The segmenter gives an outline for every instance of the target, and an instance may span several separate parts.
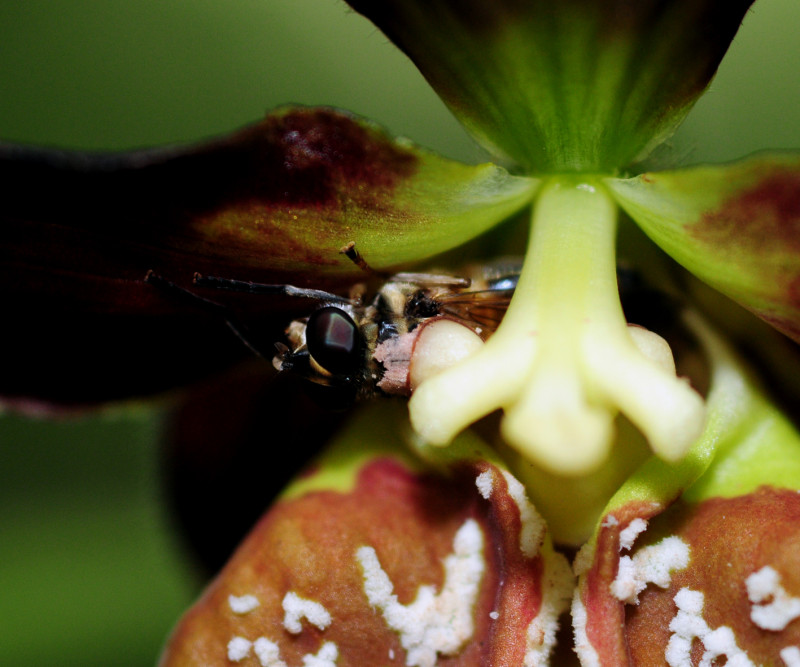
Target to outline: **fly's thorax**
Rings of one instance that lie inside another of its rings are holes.
[[[295,352],[306,347],[306,324],[309,318],[296,319],[292,321],[287,328],[286,333],[287,339],[289,343],[291,352]]]
[[[474,329],[461,322],[444,315],[436,315],[422,321],[411,330],[401,335],[390,338],[377,345],[372,357],[383,366],[382,378],[377,382],[376,387],[384,393],[389,394],[409,396],[421,382],[448,368],[476,352],[483,344],[483,340]]]
[[[376,296],[374,303],[374,315],[379,327],[379,342],[393,336],[402,335],[408,332],[415,324],[409,321],[407,314],[407,306],[410,298],[421,288],[413,283],[389,281],[383,285]]]

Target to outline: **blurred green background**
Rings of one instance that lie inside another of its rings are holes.
[[[376,29],[337,0],[136,0],[25,0],[0,3],[0,135],[2,139],[69,147],[118,149],[198,139],[230,130],[259,118],[267,108],[289,102],[332,105],[352,109],[449,156],[472,162],[483,157],[405,58]],[[7,414],[0,421],[0,661],[3,665],[152,665],[171,626],[201,588],[169,521],[160,478],[159,428],[163,414],[153,405],[117,406],[98,415],[43,421]],[[766,147],[800,147],[800,14],[796,0],[757,0],[708,94],[702,99],[661,158],[681,162],[722,161]]]

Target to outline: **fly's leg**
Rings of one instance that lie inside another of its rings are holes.
[[[356,265],[360,269],[368,275],[375,275],[375,272],[369,265],[357,249],[355,241],[350,241],[339,250],[339,253],[344,255]]]
[[[327,291],[298,287],[286,284],[267,284],[233,279],[216,276],[205,276],[195,272],[193,282],[196,286],[252,294],[285,296],[305,298],[328,303],[350,304],[350,299]]]

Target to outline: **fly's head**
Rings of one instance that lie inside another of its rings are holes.
[[[346,389],[357,390],[363,379],[367,352],[367,345],[353,309],[343,305],[325,305],[312,312],[310,316],[292,321],[287,329],[288,346],[282,343],[276,343],[277,353],[273,359],[273,366],[280,371],[289,371],[319,385]]]

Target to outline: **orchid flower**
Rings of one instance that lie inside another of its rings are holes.
[[[645,160],[674,132],[712,78],[752,1],[687,0],[520,2],[352,0],[412,61],[495,163],[469,165],[443,158],[354,115],[326,108],[283,107],[234,135],[192,147],[102,157],[3,146],[0,171],[8,189],[3,212],[15,307],[34,299],[64,325],[62,344],[97,352],[149,330],[153,316],[171,323],[158,358],[135,351],[127,361],[130,376],[160,364],[170,377],[93,396],[59,382],[33,387],[23,363],[11,364],[0,387],[14,404],[31,407],[30,399],[81,402],[159,388],[225,366],[238,355],[226,347],[193,366],[204,345],[185,345],[185,333],[213,320],[217,303],[204,313],[156,292],[142,278],[152,268],[188,287],[189,271],[243,273],[252,280],[325,285],[334,290],[353,280],[358,270],[335,251],[350,240],[378,271],[439,256],[519,214],[530,220],[523,268],[510,306],[499,328],[477,351],[418,385],[409,401],[411,431],[392,406],[373,407],[348,424],[312,468],[287,489],[174,633],[162,659],[164,665],[257,663],[263,666],[381,664],[548,664],[571,597],[576,652],[585,665],[616,665],[664,657],[669,665],[708,664],[722,656],[733,664],[800,664],[792,623],[800,614],[790,575],[800,553],[793,538],[781,543],[774,531],[792,532],[798,510],[800,437],[703,317],[690,307],[669,314],[698,345],[708,372],[679,378],[669,341],[625,318],[618,289],[616,246],[621,212],[684,268],[796,341],[800,341],[800,256],[794,239],[800,218],[800,156],[795,152],[759,154],[727,165],[651,170]],[[728,513],[754,536],[730,557],[730,571],[719,578]],[[25,350],[42,348],[43,322],[31,317],[17,334]],[[500,409],[502,417],[494,439],[467,428]],[[571,571],[558,546],[584,544]],[[58,358],[65,378],[80,375],[80,359]],[[68,307],[77,302],[92,316],[73,328]],[[84,328],[114,332],[86,343]],[[557,489],[570,483],[581,489],[564,501]],[[713,587],[720,578],[733,589],[724,595]],[[720,610],[733,607],[737,618],[729,623]],[[45,184],[48,198],[30,196]]]

